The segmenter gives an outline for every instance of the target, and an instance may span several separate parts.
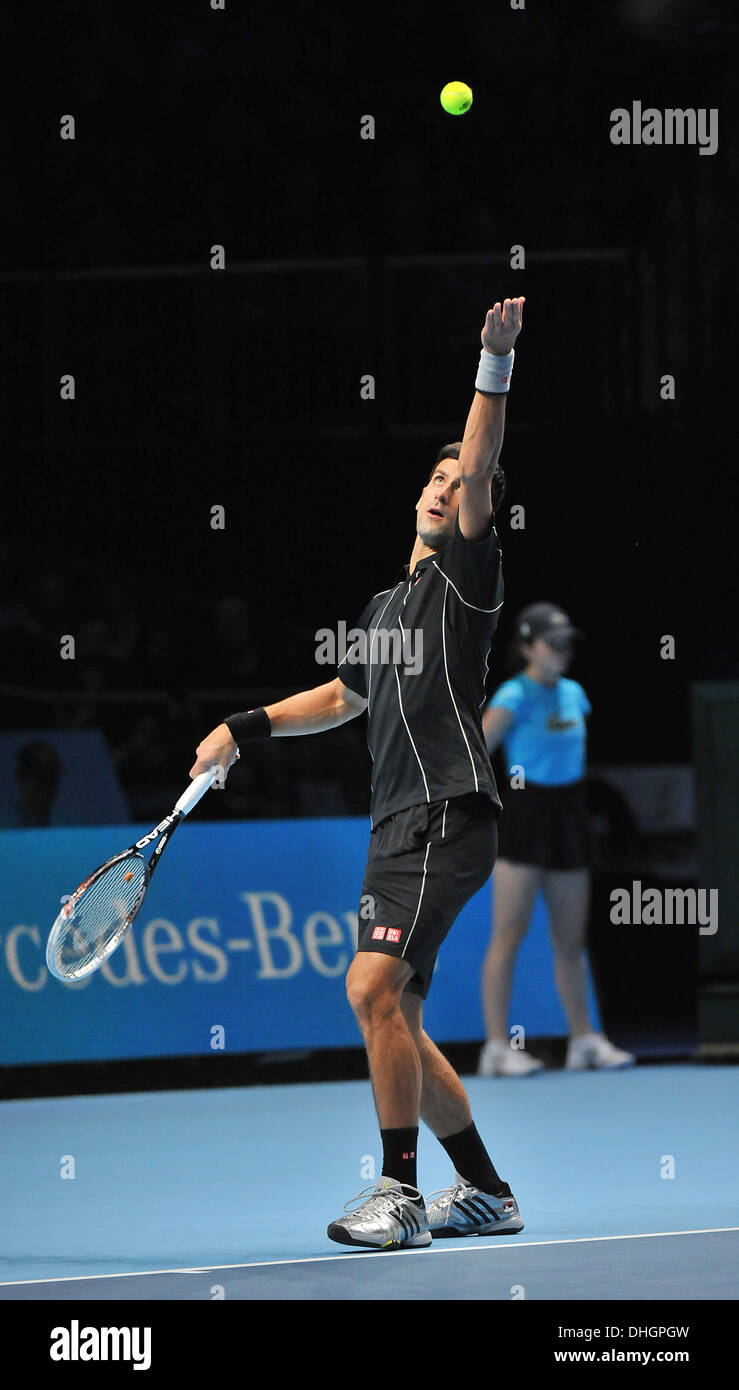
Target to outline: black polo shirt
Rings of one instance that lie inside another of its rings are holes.
[[[388,816],[413,805],[431,803],[474,792],[486,793],[500,811],[501,805],[481,726],[488,658],[503,599],[501,554],[492,517],[488,535],[472,543],[462,536],[457,515],[454,534],[443,547],[420,560],[411,576],[407,564],[393,588],[374,595],[356,626],[360,632],[337,669],[341,682],[368,701],[368,745],[373,760],[371,810],[373,828]]]

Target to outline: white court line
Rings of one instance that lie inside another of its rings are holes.
[[[732,1232],[739,1231],[739,1226],[730,1227],[606,1236],[583,1238],[567,1238],[545,1241],[531,1241],[512,1244],[450,1246],[439,1247],[438,1242],[431,1247],[419,1247],[415,1249],[392,1251],[374,1251],[370,1248],[356,1254],[363,1259],[403,1255],[418,1255],[418,1248],[433,1249],[435,1254],[454,1253],[470,1253],[474,1251],[507,1250],[577,1243],[593,1243],[622,1240],[656,1238],[673,1236]],[[302,1257],[297,1259],[273,1260],[225,1265],[139,1271],[78,1276],[60,1276],[48,1279],[0,1281],[0,1288],[13,1286],[102,1279],[145,1277],[164,1274],[180,1274],[213,1273],[221,1270],[253,1268],[328,1262],[347,1259],[347,1254],[320,1257]]]

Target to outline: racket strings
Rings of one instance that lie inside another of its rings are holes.
[[[65,976],[80,975],[85,973],[93,960],[98,961],[110,952],[138,910],[148,882],[147,866],[140,855],[128,855],[113,863],[93,880],[73,905],[67,920],[67,929],[61,936],[55,953],[57,966]]]

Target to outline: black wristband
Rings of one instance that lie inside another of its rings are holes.
[[[271,736],[271,723],[265,709],[261,708],[243,713],[237,713],[226,717],[223,721],[227,726],[239,748],[245,743],[252,740]]]

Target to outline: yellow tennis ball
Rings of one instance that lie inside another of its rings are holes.
[[[441,106],[450,114],[457,115],[464,114],[472,104],[473,96],[471,88],[463,82],[454,81],[447,84],[442,90],[440,96]]]

